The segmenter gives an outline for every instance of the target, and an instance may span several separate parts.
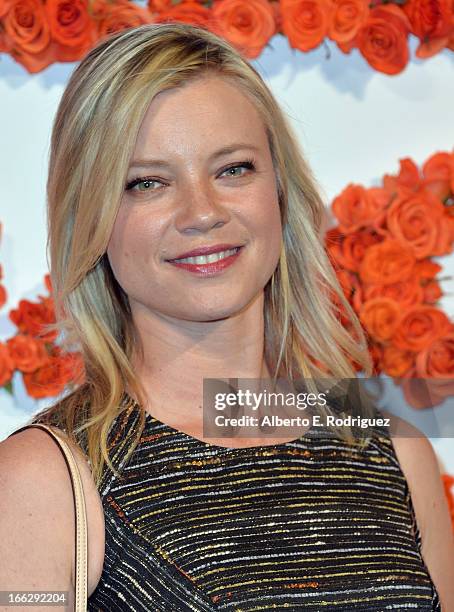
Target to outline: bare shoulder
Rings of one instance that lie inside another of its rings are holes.
[[[430,441],[423,432],[403,419],[382,411],[391,421],[392,441],[398,460],[408,484],[421,537],[421,552],[428,569],[440,595],[443,610],[454,610],[454,536],[452,524],[442,480],[437,456]]]
[[[40,428],[31,427],[10,436],[0,443],[0,510],[3,520],[5,513],[15,519],[19,539],[24,529],[32,540],[41,543],[42,547],[37,546],[37,554],[43,550],[49,551],[48,564],[59,557],[59,572],[69,572],[71,582],[74,586],[75,526],[74,499],[70,474],[61,450],[51,435]],[[86,505],[88,536],[88,596],[93,592],[100,579],[104,562],[105,538],[104,514],[100,496],[91,473],[90,467],[81,450],[66,437],[63,431],[55,430],[61,437],[65,438],[71,448],[80,472]],[[38,563],[42,565],[42,554]],[[28,542],[24,537],[23,546]],[[20,571],[25,574],[25,568]],[[48,588],[43,582],[43,588]],[[44,575],[48,579],[49,573]]]

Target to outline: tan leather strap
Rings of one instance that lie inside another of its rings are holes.
[[[65,458],[71,477],[71,481],[74,495],[76,520],[75,545],[75,612],[86,612],[87,608],[87,528],[86,509],[82,483],[80,472],[72,451],[70,447],[57,428],[52,428],[43,424],[31,424],[23,427],[13,432],[13,435],[29,427],[36,427],[45,430],[52,436],[59,446]]]

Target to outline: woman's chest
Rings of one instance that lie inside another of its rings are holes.
[[[153,610],[220,609],[251,610],[260,605],[274,609],[276,604],[284,609],[325,605],[334,607],[341,597],[345,599],[345,610],[355,610],[355,601],[362,602],[362,609],[379,610],[373,602],[418,604],[420,610],[431,610],[432,586],[423,567],[411,529],[402,481],[392,467],[378,462],[342,461],[332,451],[322,459],[302,450],[288,449],[287,454],[270,450],[260,457],[242,456],[227,462],[216,457],[167,457],[166,461],[147,462],[147,456],[138,457],[124,473],[124,481],[114,483],[104,501],[106,524],[106,553],[103,575],[91,601],[107,601],[114,584],[125,589],[119,599],[130,597],[153,604]],[[110,600],[108,609],[125,609]]]

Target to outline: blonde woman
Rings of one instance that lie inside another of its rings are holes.
[[[372,428],[365,444],[347,434],[335,438],[313,437],[306,431],[296,438],[204,438],[202,383],[204,378],[292,379],[325,376],[355,378],[354,361],[369,375],[371,366],[362,329],[345,299],[323,249],[321,234],[324,209],[315,181],[284,116],[259,74],[230,45],[205,29],[172,23],[148,25],[113,35],[90,52],[74,72],[62,98],[53,129],[48,184],[49,252],[59,323],[67,342],[79,345],[84,357],[85,381],[73,393],[33,418],[66,432],[77,455],[87,499],[88,531],[88,610],[124,611],[307,610],[454,610],[452,571],[454,555],[448,512],[435,456],[426,438],[406,436],[392,441],[387,429]],[[66,465],[54,440],[43,430],[32,428],[18,430],[0,445],[1,561],[0,590],[74,590],[74,517],[72,491]],[[340,325],[332,296],[336,294],[352,320],[350,331]]]

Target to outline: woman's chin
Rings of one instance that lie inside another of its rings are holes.
[[[190,321],[205,322],[211,322],[220,321],[239,316],[247,310],[251,305],[251,301],[240,300],[234,301],[226,295],[226,298],[222,304],[217,303],[215,304],[203,305],[199,304],[191,310],[188,309],[176,316],[178,318]]]

